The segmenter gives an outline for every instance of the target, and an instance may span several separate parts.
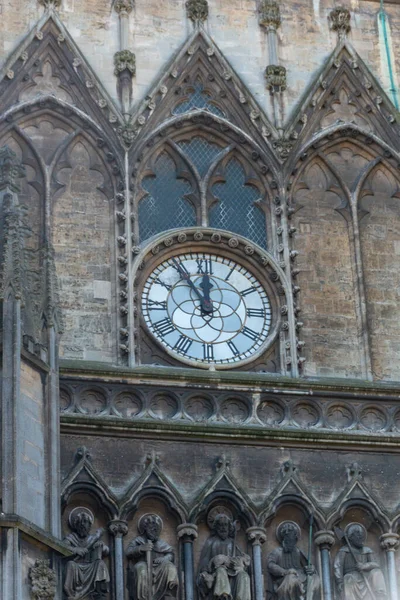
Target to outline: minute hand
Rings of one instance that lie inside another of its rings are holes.
[[[188,284],[193,290],[199,298],[201,303],[201,307],[204,312],[212,312],[212,306],[206,302],[204,297],[198,289],[194,284],[190,277],[190,275],[186,272],[175,258],[172,258],[172,262],[173,261],[178,271],[182,277]]]

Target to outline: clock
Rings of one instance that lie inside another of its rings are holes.
[[[167,258],[154,268],[145,281],[141,297],[141,305],[144,322],[152,336],[175,358],[190,364],[205,367],[231,365],[253,358],[263,350],[268,342],[271,326],[272,314],[270,298],[264,286],[250,270],[231,257],[205,252],[187,252]]]

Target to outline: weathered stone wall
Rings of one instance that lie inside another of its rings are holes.
[[[329,30],[328,15],[334,5],[328,0],[316,0],[311,4],[305,0],[281,3],[282,25],[278,31],[280,48],[279,54],[288,72],[288,90],[286,100],[286,117],[290,114],[314,76],[335,46],[337,34]],[[258,25],[256,0],[209,0],[210,14],[206,28],[264,109],[271,111],[269,96],[265,89],[263,71],[269,62],[266,36]],[[186,18],[184,0],[171,0],[161,3],[154,0],[136,0],[130,20],[129,47],[137,55],[137,76],[135,82],[134,96],[136,101],[142,100],[167,63],[183,42],[193,26]],[[116,98],[116,87],[113,72],[113,55],[118,49],[118,16],[112,9],[111,0],[63,0],[60,16],[109,93]],[[383,36],[378,26],[379,3],[357,0],[348,5],[352,13],[352,29],[350,40],[388,92],[390,87]],[[0,30],[2,40],[1,55],[4,60],[44,11],[36,0],[3,0]],[[400,61],[395,33],[400,24],[397,4],[384,4],[389,17],[389,35],[394,60]]]

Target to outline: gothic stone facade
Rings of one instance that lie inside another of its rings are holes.
[[[0,266],[2,358],[0,564],[1,598],[12,600],[44,599],[189,600],[215,597],[235,600],[397,598],[400,509],[400,301],[400,120],[398,112],[398,7],[361,0],[336,8],[330,1],[198,0],[2,0],[1,7],[0,142]],[[357,556],[368,565],[363,572],[350,564]],[[288,574],[277,575],[284,552]]]

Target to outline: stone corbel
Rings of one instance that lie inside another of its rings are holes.
[[[347,8],[341,7],[337,7],[330,12],[329,19],[332,30],[337,32],[339,42],[345,39],[347,35],[351,30],[350,19],[350,12]]]
[[[186,6],[187,16],[196,26],[206,21],[208,17],[209,9],[207,0],[186,0]]]

